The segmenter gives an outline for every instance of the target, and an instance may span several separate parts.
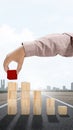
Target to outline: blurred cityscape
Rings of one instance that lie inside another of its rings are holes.
[[[64,85],[63,84],[62,89],[58,87],[54,87],[52,88],[51,86],[47,86],[47,91],[73,91],[73,83],[72,81],[70,89],[67,89],[69,88]]]
[[[43,87],[41,91],[73,91],[73,81],[70,86],[70,88],[69,90],[67,85],[67,88],[64,84],[62,87],[62,88],[57,87],[53,87],[49,85],[47,85],[45,89]],[[5,80],[6,79],[1,79],[0,82],[0,92],[6,92],[8,87],[7,88],[7,84]],[[21,88],[18,88],[19,91]]]

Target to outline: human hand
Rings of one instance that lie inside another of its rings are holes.
[[[15,61],[17,64],[17,73],[19,73],[22,67],[23,61],[24,61],[25,53],[23,46],[19,48],[12,52],[7,55],[5,59],[3,64],[5,72],[6,70],[6,73],[9,68],[9,64],[13,61]]]

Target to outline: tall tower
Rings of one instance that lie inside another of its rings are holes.
[[[51,90],[51,86],[47,86],[47,90]]]
[[[1,90],[4,90],[5,88],[5,79],[1,79]]]
[[[73,81],[71,84],[71,90],[73,90]]]
[[[63,86],[63,90],[66,90],[66,86]]]

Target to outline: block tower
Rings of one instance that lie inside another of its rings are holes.
[[[33,102],[33,114],[36,115],[41,115],[42,105],[42,104],[41,91],[34,91]]]
[[[17,112],[17,83],[15,82],[8,82],[8,115],[15,115]]]
[[[21,114],[24,115],[29,115],[30,113],[30,83],[26,82],[22,82],[21,85]]]
[[[46,101],[46,111],[47,115],[55,115],[55,99],[53,98],[47,98]]]

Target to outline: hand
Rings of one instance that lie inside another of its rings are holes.
[[[25,53],[23,46],[19,48],[7,55],[4,61],[3,67],[4,65],[4,71],[5,69],[6,73],[9,68],[9,66],[10,62],[14,61],[17,62],[18,66],[17,64],[17,73],[19,73],[22,67],[23,61],[24,61]]]

